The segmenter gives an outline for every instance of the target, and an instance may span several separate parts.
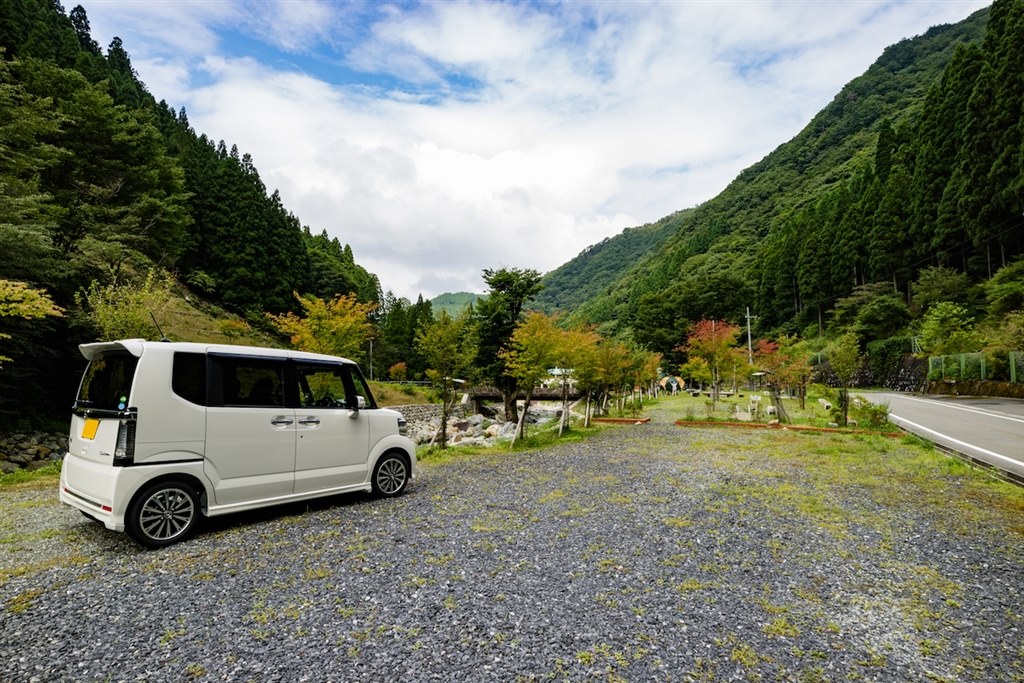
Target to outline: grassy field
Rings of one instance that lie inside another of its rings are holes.
[[[721,397],[712,409],[711,398],[703,394],[695,397],[685,393],[665,398],[678,412],[677,419],[690,420],[735,420],[738,415],[748,411],[752,396],[759,396],[762,413],[752,421],[763,423],[776,416],[765,416],[763,410],[772,404],[770,397],[759,391],[749,391],[741,390],[738,395]],[[836,416],[820,404],[818,399],[824,399],[834,405],[837,401],[834,391],[819,385],[812,385],[802,407],[798,398],[783,398],[782,403],[792,424],[816,427],[827,427],[835,424]],[[857,390],[851,390],[851,406],[849,417],[856,421],[858,427],[870,429],[890,429],[879,420],[885,415],[856,400]]]

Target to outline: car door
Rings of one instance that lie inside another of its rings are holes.
[[[205,469],[213,485],[216,505],[221,506],[271,499],[293,493],[296,439],[295,410],[285,406],[285,383],[287,363],[285,359],[212,354],[209,358],[210,403],[207,412]]]
[[[295,493],[302,493],[328,490],[361,484],[367,480],[367,462],[369,443],[369,420],[364,411],[358,410],[361,404],[352,381],[352,366],[342,363],[295,361],[295,374],[298,390],[298,407],[296,411],[296,435]]]

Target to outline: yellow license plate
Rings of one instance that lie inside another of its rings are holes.
[[[84,439],[94,440],[96,436],[100,422],[98,419],[88,418],[84,423],[81,436]]]

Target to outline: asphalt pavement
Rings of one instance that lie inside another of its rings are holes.
[[[1024,400],[994,397],[926,396],[894,392],[858,392],[865,398],[875,403],[889,403],[889,420],[900,427],[944,447],[1012,474],[1019,479],[1024,478]]]

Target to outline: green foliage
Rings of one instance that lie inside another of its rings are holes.
[[[929,266],[920,271],[917,279],[911,286],[912,297],[914,308],[920,313],[926,312],[929,307],[938,302],[946,301],[961,304],[967,304],[967,294],[969,287],[969,280],[966,274],[950,268],[939,266]]]
[[[360,301],[371,302],[380,300],[380,285],[377,277],[355,263],[354,256],[350,246],[344,245],[336,238],[330,238],[325,230],[318,235],[313,235],[307,227],[303,232],[305,247],[309,261],[309,280],[307,284],[309,293],[328,298],[341,294],[355,294]]]
[[[483,270],[483,277],[489,288],[488,295],[478,301],[473,314],[478,332],[479,343],[476,366],[481,379],[494,384],[504,395],[506,418],[515,421],[517,417],[516,407],[513,398],[516,391],[516,380],[507,370],[502,353],[510,350],[512,336],[519,322],[527,300],[539,293],[543,287],[539,273],[535,270],[502,268],[497,270],[487,269]]]
[[[898,336],[869,342],[866,347],[872,385],[893,388],[902,388],[901,379],[902,363],[905,357],[913,351],[913,338],[908,336]]]
[[[903,331],[911,318],[911,314],[907,306],[901,297],[891,294],[887,294],[874,299],[860,308],[857,313],[854,330],[858,337],[864,339],[883,339]]]
[[[464,378],[471,369],[477,352],[476,325],[467,311],[454,318],[442,311],[436,320],[424,326],[416,333],[416,344],[428,368],[428,375],[440,390],[442,401],[442,408],[440,436],[440,445],[442,449],[446,447],[447,432],[446,428],[449,411],[454,402],[456,384],[455,380]]]
[[[859,428],[880,429],[885,427],[889,424],[888,420],[889,406],[888,402],[877,404],[861,399],[857,399],[852,402],[850,414],[856,421]]]
[[[55,305],[52,299],[45,291],[33,289],[23,282],[17,282],[0,279],[0,317],[18,317],[28,320],[50,316],[60,316],[64,313],[61,308]],[[5,361],[11,361],[9,357],[0,355],[0,368]],[[10,339],[10,335],[0,331],[0,340]]]
[[[0,317],[8,317],[15,316],[27,319],[40,318],[46,316],[58,316],[62,315],[62,309],[54,304],[50,296],[44,291],[31,288],[26,283],[4,280],[0,279]]]
[[[557,327],[555,318],[539,312],[527,313],[525,320],[516,327],[511,338],[509,348],[500,353],[505,364],[507,373],[516,379],[519,387],[529,395],[540,382],[548,377],[550,368],[559,366],[559,361],[566,353],[563,332]]]
[[[267,314],[278,330],[289,337],[293,347],[305,351],[347,357],[358,357],[364,344],[371,338],[373,330],[368,318],[375,306],[371,304],[362,304],[357,301],[355,295],[340,295],[326,301],[312,295],[300,296],[296,293],[296,298],[305,313],[301,318],[292,312],[280,315]]]
[[[976,351],[981,347],[980,339],[974,333],[974,319],[963,306],[950,302],[939,302],[931,307],[922,319],[919,332],[920,343],[924,351],[935,355],[962,353]]]
[[[131,338],[158,338],[159,334],[153,318],[159,319],[160,315],[171,300],[171,288],[169,276],[151,269],[140,283],[128,280],[116,280],[104,285],[94,280],[88,289],[76,293],[76,303],[86,317],[101,341]]]
[[[990,315],[994,317],[1004,316],[1014,311],[1024,310],[1024,258],[1020,258],[1014,262],[998,270],[992,278],[985,284],[984,289]]]
[[[382,372],[400,363],[405,364],[407,378],[421,379],[428,366],[416,343],[416,334],[434,320],[432,304],[420,296],[414,305],[404,298],[397,298],[389,291],[383,298],[380,306],[374,315],[378,333],[374,341],[373,363],[375,376],[383,376]]]
[[[861,365],[863,359],[860,354],[860,348],[857,336],[851,332],[847,332],[830,345],[828,353],[828,361],[837,378],[843,387],[850,387],[853,383],[854,377]]]

